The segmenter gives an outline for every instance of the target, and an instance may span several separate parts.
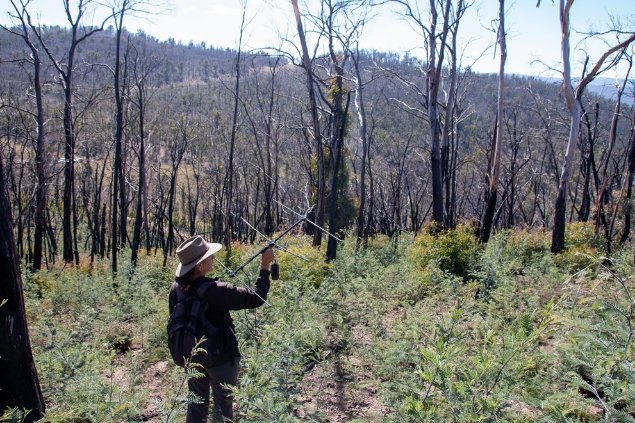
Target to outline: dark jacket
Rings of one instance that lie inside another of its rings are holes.
[[[202,278],[192,283],[188,290],[197,290],[201,283],[210,285],[204,292],[202,300],[206,305],[205,309],[206,317],[217,326],[221,327],[226,347],[224,352],[215,363],[217,366],[240,356],[234,325],[229,312],[231,310],[251,309],[261,306],[266,299],[270,285],[269,270],[260,270],[254,289],[240,287],[220,281],[216,278]],[[176,304],[177,297],[175,289],[181,289],[175,281],[170,288],[169,299],[170,315]]]

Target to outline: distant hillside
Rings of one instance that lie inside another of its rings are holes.
[[[290,61],[289,57],[244,51],[241,57],[239,98],[234,97],[236,51],[193,44],[186,45],[169,40],[161,41],[142,33],[125,34],[123,46],[126,81],[124,131],[127,179],[135,181],[140,115],[134,71],[145,72],[144,134],[149,144],[150,197],[157,199],[149,212],[159,224],[165,218],[166,178],[164,171],[176,157],[178,142],[186,143],[186,162],[202,168],[206,186],[215,189],[204,193],[206,204],[217,204],[223,188],[230,149],[234,148],[241,207],[249,209],[254,221],[262,217],[256,205],[263,197],[264,177],[279,171],[274,179],[281,199],[304,208],[317,179],[311,117],[303,69]],[[425,64],[413,57],[378,51],[363,51],[359,58],[367,123],[366,164],[372,168],[373,187],[366,190],[369,202],[375,202],[372,219],[373,231],[390,234],[402,229],[415,230],[429,217],[431,197],[431,131],[427,109]],[[501,189],[507,190],[496,217],[499,226],[550,224],[554,194],[561,171],[570,121],[558,81],[529,76],[507,75]],[[439,92],[439,116],[441,123],[450,122],[443,143],[446,171],[445,198],[455,202],[454,218],[477,220],[482,212],[484,186],[496,122],[497,74],[479,74],[469,69],[459,69],[454,100],[448,109],[449,75],[446,68]],[[106,165],[112,157],[115,112],[112,69],[114,62],[115,34],[111,28],[98,33],[81,44],[76,57],[73,104],[78,150],[76,154]],[[35,109],[31,92],[32,71],[23,41],[3,30],[0,35],[0,97],[19,106],[3,109],[0,134],[15,136],[6,146],[17,161],[18,144],[30,145],[33,121],[25,118],[22,111]],[[345,161],[342,189],[348,197],[346,216],[353,216],[360,197],[364,148],[360,135],[358,81],[349,59],[345,66],[346,128],[343,141]],[[53,156],[50,175],[62,175],[64,135],[62,126],[63,92],[55,69],[43,53],[48,148]],[[600,186],[598,167],[606,147],[615,102],[590,90],[583,103],[586,111],[598,108],[597,123],[584,118],[580,146],[587,149],[589,136],[593,136],[595,163],[578,174],[595,176],[594,186]],[[326,154],[334,137],[329,101],[333,98],[333,64],[328,56],[313,59],[322,138]],[[70,31],[60,27],[46,27],[42,35],[57,61],[63,64]],[[614,157],[627,157],[630,124],[624,118],[620,123]],[[175,212],[183,223],[190,219],[184,185],[191,182],[181,176]],[[95,173],[86,193],[108,189]],[[218,217],[219,210],[207,208],[198,219],[209,223]],[[572,191],[590,185],[589,178],[578,176]],[[165,227],[159,227],[153,240],[159,244]],[[610,171],[619,176],[623,163],[612,165]],[[101,197],[85,197],[86,208]],[[132,203],[136,191],[130,190],[128,200]],[[577,202],[583,194],[572,192]]]
[[[597,77],[586,87],[586,92],[591,93],[597,96],[614,101],[617,99],[617,92],[618,88],[623,82],[612,78],[604,77]],[[635,104],[635,90],[629,88],[628,84],[622,97],[622,101],[630,105]],[[561,85],[562,81],[561,78],[546,77],[540,78],[549,83]]]
[[[142,32],[125,34],[130,56],[137,54],[153,58],[156,62],[157,69],[154,73],[154,81],[156,85],[179,83],[207,83],[223,75],[232,75],[235,66],[236,52],[230,49],[222,49],[206,46],[205,43],[195,44],[191,42],[187,45],[172,40],[162,41]],[[96,34],[80,45],[76,62],[82,80],[87,81],[106,83],[109,78],[103,69],[96,69],[94,65],[110,65],[114,60],[114,29],[110,27]],[[22,40],[4,31],[0,31],[0,79],[6,83],[19,84],[29,83],[24,73],[30,71],[27,63],[19,63],[29,56]],[[371,51],[362,53],[361,62],[369,68],[383,68],[411,77],[421,76],[422,64],[411,56],[401,57],[394,53]],[[516,87],[532,85],[533,89],[538,89],[553,96],[558,96],[557,92],[551,89],[554,83],[560,83],[560,79],[536,77],[521,75],[509,75],[507,78],[512,97]],[[43,28],[44,39],[56,58],[63,63],[66,58],[64,50],[69,41],[70,34],[66,28],[55,26]],[[589,85],[589,92],[608,99],[615,99],[615,81],[609,78],[598,78]],[[474,85],[482,88],[488,86],[494,75],[468,71],[469,79],[482,81]],[[42,52],[45,66],[44,74],[47,81],[55,81],[57,77],[56,73]],[[254,55],[244,54],[244,63],[254,66]],[[266,61],[256,59],[255,66],[265,65]],[[633,102],[632,95],[628,95],[629,101]]]

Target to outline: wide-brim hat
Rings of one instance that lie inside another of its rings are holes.
[[[180,262],[177,267],[175,273],[176,277],[180,277],[186,274],[193,269],[196,265],[215,253],[222,249],[222,245],[218,243],[208,243],[200,234],[187,239],[178,246],[176,252]]]

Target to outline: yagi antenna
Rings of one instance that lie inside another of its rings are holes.
[[[285,209],[295,214],[296,215],[301,217],[306,221],[312,225],[326,234],[332,237],[336,240],[340,242],[343,242],[343,240],[339,238],[314,222],[305,217],[313,207],[313,205],[309,208],[304,216],[285,205],[278,201],[274,199],[273,200],[273,201],[280,205]]]

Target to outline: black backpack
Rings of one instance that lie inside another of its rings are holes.
[[[174,362],[178,366],[185,367],[186,360],[191,358],[191,362],[199,363],[205,367],[211,367],[224,351],[224,344],[222,330],[222,325],[216,326],[205,316],[205,304],[201,299],[209,284],[203,282],[198,285],[193,293],[185,293],[178,285],[175,289],[177,301],[170,315],[167,327],[169,349]],[[206,340],[200,344],[198,348],[203,348],[206,352],[199,352],[192,357],[192,350],[196,344],[204,335]]]

